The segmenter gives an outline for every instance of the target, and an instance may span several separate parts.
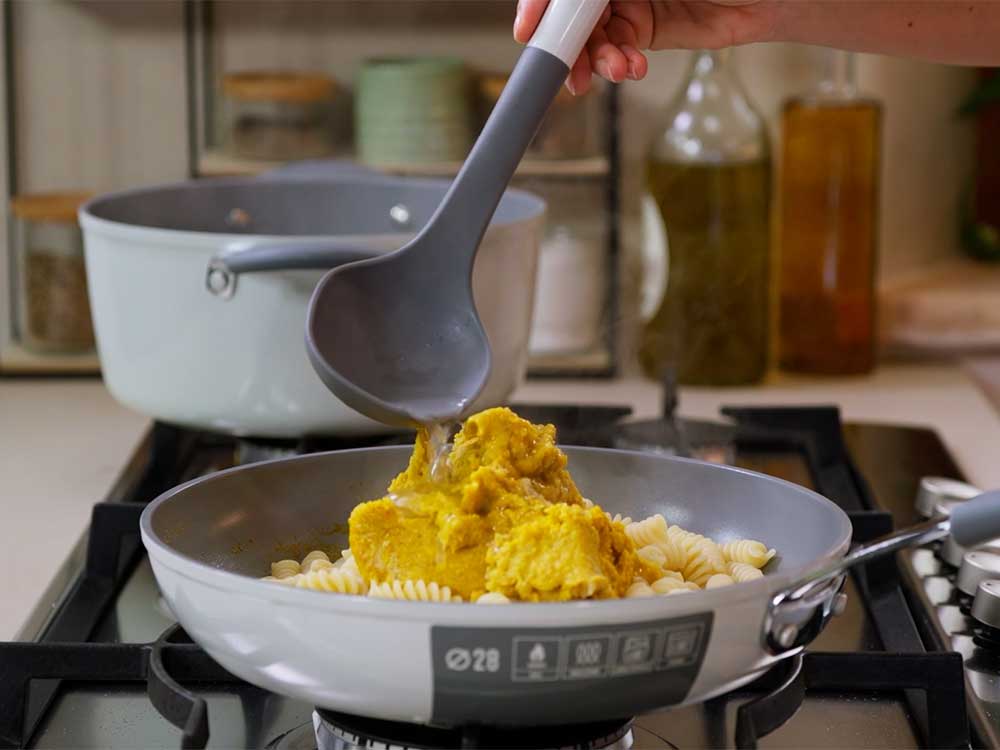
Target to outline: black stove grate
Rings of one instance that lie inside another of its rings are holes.
[[[20,747],[29,742],[61,682],[145,682],[152,703],[170,722],[182,729],[182,747],[204,747],[208,739],[207,703],[180,683],[230,683],[236,680],[175,627],[151,644],[88,643],[101,616],[114,601],[128,573],[141,554],[137,522],[145,503],[167,488],[197,474],[205,452],[220,445],[219,440],[157,424],[138,460],[145,462],[138,483],[112,493],[115,501],[95,505],[86,568],[36,643],[0,643],[0,747]],[[754,696],[737,711],[736,747],[755,747],[759,739],[783,724],[795,712],[807,691],[905,691],[924,742],[933,747],[967,747],[969,743],[961,656],[947,652],[927,652],[906,601],[895,561],[883,560],[855,572],[854,577],[886,652],[814,653],[786,661],[735,696]],[[856,469],[844,445],[837,411],[832,408],[733,409],[724,412],[735,421],[734,441],[757,450],[796,450],[807,460],[816,488],[850,513],[857,541],[869,540],[892,530],[891,516],[878,510],[867,484]],[[588,422],[586,409],[571,409],[561,414],[579,438],[570,442],[601,445],[613,444],[613,424],[628,411],[611,408],[601,411],[598,419]],[[298,451],[330,448],[320,440],[297,445]],[[469,730],[462,746],[475,747],[476,730]],[[535,420],[556,419],[542,411],[525,415]],[[221,446],[232,453],[231,441]]]
[[[772,690],[738,708],[735,732],[735,747],[743,749],[756,748],[759,739],[779,728],[795,714],[808,691],[812,693],[862,690],[868,692],[895,691],[902,689],[918,689],[925,694],[928,707],[928,746],[935,748],[969,748],[968,727],[965,710],[963,657],[953,652],[919,653],[874,653],[808,652],[787,660],[752,685],[751,689],[765,689],[774,684]]]

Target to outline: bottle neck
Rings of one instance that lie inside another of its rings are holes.
[[[856,54],[832,49],[825,52],[824,76],[819,86],[820,93],[823,97],[840,99],[849,99],[856,98],[858,94],[857,83],[857,77]]]
[[[720,50],[700,50],[695,53],[693,61],[692,72],[692,76],[698,76],[721,72],[725,71],[731,59],[731,49],[722,49]]]

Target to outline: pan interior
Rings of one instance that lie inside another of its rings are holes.
[[[285,558],[299,558],[315,547],[333,554],[347,545],[346,521],[356,503],[383,496],[390,479],[407,465],[410,447],[341,451],[262,463],[212,475],[161,496],[148,511],[148,530],[166,546],[193,560],[231,572],[257,577],[268,574],[270,562]],[[797,570],[840,551],[851,533],[848,518],[839,508],[812,492],[780,480],[717,465],[630,452],[567,447],[572,474],[583,494],[607,510],[640,519],[661,512],[669,521],[722,542],[738,538],[757,538],[779,551],[769,570]]]

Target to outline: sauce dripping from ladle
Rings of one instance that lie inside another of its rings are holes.
[[[449,440],[454,423],[446,422],[434,422],[424,426],[427,431],[430,469],[429,475],[431,480],[437,484],[447,480],[450,467],[449,461],[452,445]]]

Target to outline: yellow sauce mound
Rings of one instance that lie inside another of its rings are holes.
[[[470,417],[456,437],[447,465],[432,478],[430,439],[424,430],[420,431],[408,468],[392,481],[387,497],[358,505],[350,516],[350,546],[362,576],[372,581],[432,580],[471,601],[485,592],[502,593],[512,600],[547,601],[624,596],[635,576],[646,573],[620,523],[612,522],[599,507],[586,505],[567,471],[567,456],[556,446],[553,425],[535,426],[505,408],[493,408]]]

